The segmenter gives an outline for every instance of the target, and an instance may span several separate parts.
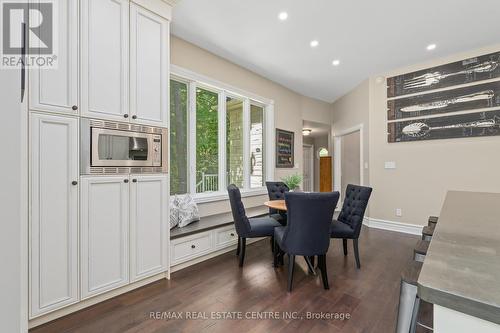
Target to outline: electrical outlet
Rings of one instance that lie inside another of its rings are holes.
[[[402,216],[402,212],[401,208],[397,208],[396,211],[396,215],[397,217],[401,217]]]

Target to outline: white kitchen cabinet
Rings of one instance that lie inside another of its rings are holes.
[[[131,282],[166,271],[168,269],[169,249],[169,216],[168,212],[169,194],[168,176],[164,175],[131,175],[130,196],[130,269]]]
[[[169,67],[169,21],[162,17],[132,3],[130,9],[130,107],[131,121],[162,127],[168,127]]]
[[[81,2],[81,115],[91,117],[105,119],[128,121],[129,97],[129,0],[86,0]]]
[[[78,180],[79,176],[78,159],[78,119],[74,118],[32,113],[30,117],[30,205],[31,209],[30,218],[30,319],[40,315],[79,301],[78,288]]]
[[[128,284],[129,278],[129,179],[127,174],[126,176],[82,177],[81,182],[80,228],[81,278],[81,298],[84,299],[119,287]]]
[[[54,17],[57,21],[58,26],[57,69],[46,69],[32,68],[30,74],[30,99],[29,108],[32,110],[78,115],[79,66],[78,62],[79,56],[78,52],[79,34],[78,0],[60,0],[57,4],[57,13]],[[39,39],[33,39],[32,43],[36,43]],[[39,1],[32,0],[35,4]]]

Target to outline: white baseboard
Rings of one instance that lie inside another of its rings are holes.
[[[421,235],[422,233],[423,226],[421,225],[410,224],[393,221],[378,219],[367,217],[365,217],[363,224],[368,227],[373,228],[392,231],[409,234],[416,235]]]

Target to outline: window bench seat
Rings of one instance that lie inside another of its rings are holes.
[[[201,217],[200,221],[194,222],[182,228],[174,227],[170,232],[170,252],[171,272],[173,272],[224,253],[236,249],[238,238],[234,225],[232,214],[229,212],[203,217]],[[261,206],[247,209],[248,218],[268,215],[267,208]],[[247,243],[251,243],[260,239],[247,240]]]

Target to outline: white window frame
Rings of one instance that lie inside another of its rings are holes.
[[[263,135],[264,143],[264,173],[265,181],[274,181],[275,145],[274,134],[275,130],[274,123],[274,101],[234,87],[175,65],[171,65],[171,74],[170,79],[188,84],[188,162],[190,166],[188,173],[188,191],[197,203],[213,202],[228,199],[226,188],[226,181],[227,177],[226,170],[226,97],[236,98],[243,101],[243,118],[244,138],[243,157],[244,185],[241,191],[242,197],[254,196],[267,194],[267,187],[250,188],[250,105],[264,107],[264,131]],[[218,102],[218,141],[219,163],[218,173],[219,179],[219,190],[215,192],[196,193],[196,88],[200,88],[217,93],[219,98]]]

